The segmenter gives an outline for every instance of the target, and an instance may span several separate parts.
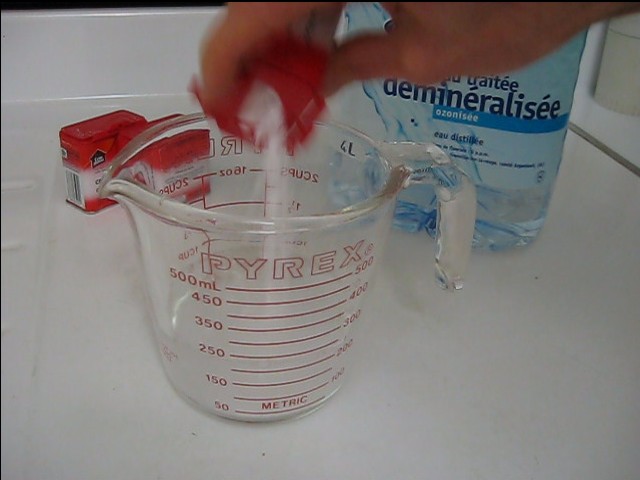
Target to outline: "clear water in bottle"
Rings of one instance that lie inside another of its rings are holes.
[[[397,78],[385,78],[364,82],[345,88],[334,100],[331,111],[337,119],[363,131],[372,137],[390,142],[397,141],[432,142],[444,150],[472,179],[477,186],[478,204],[473,246],[478,249],[500,250],[527,245],[537,238],[545,222],[561,160],[586,33],[583,32],[546,57],[521,70],[485,77],[452,77],[433,85],[420,85]],[[395,226],[406,231],[426,231],[433,236],[437,212],[434,190],[423,185],[407,188],[399,197],[395,218]],[[338,39],[346,39],[367,31],[388,31],[392,26],[392,19],[380,5],[375,3],[352,3],[346,8]]]

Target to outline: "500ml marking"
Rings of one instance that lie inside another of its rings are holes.
[[[188,274],[184,272],[173,267],[169,267],[169,271],[171,278],[176,279],[181,282],[185,283],[192,286],[213,291],[221,291],[216,285],[215,281],[211,280],[204,280],[199,278],[192,274]],[[217,297],[210,297],[219,299],[221,305],[221,300]]]

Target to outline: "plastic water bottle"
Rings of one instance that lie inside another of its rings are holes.
[[[538,235],[544,224],[561,160],[579,67],[586,37],[586,31],[573,38],[556,51],[524,69],[487,77],[453,77],[434,85],[414,84],[398,78],[387,78],[363,82],[346,88],[333,100],[332,111],[336,118],[379,140],[433,142],[445,151],[476,183],[478,199],[478,214],[474,235],[474,247],[478,249],[499,250],[530,244]],[[405,190],[399,199],[395,217],[395,226],[406,231],[426,231],[433,236],[437,212],[434,192],[429,187],[415,186]],[[382,31],[392,29],[392,19],[378,3],[349,3],[345,10],[338,36],[339,40],[368,31]]]

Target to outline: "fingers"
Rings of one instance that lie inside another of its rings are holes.
[[[239,7],[235,9],[229,8],[221,17],[213,22],[201,46],[200,61],[203,100],[208,103],[215,102],[229,91],[240,74],[247,57],[257,54],[262,40],[268,36],[272,31],[277,29],[276,25],[260,24],[257,16],[244,14],[245,7]]]
[[[328,97],[350,82],[388,77],[401,78],[420,83],[429,84],[441,81],[450,73],[448,61],[443,55],[437,52],[437,42],[430,46],[423,43],[419,44],[402,34],[362,35],[346,42],[339,47],[331,57],[325,82],[325,93]]]
[[[331,55],[325,85],[325,94],[329,96],[350,82],[387,77],[402,78],[416,83],[429,84],[439,82],[452,75],[485,75],[519,68],[549,52],[592,21],[617,12],[628,11],[624,4],[554,2],[544,5],[533,2],[502,2],[468,3],[464,2],[420,3],[389,2],[383,4],[393,18],[394,29],[388,33],[372,34],[351,39],[343,44]],[[308,37],[312,23],[328,25],[323,19],[336,17],[345,3],[333,2],[307,2],[243,3],[229,2],[204,39],[201,51],[201,97],[204,103],[212,105],[224,98],[242,75],[247,64],[262,54],[269,37],[289,31]],[[319,31],[329,39],[331,28]],[[638,3],[632,3],[636,10]]]
[[[230,2],[220,18],[216,19],[205,36],[201,46],[200,63],[203,102],[213,104],[220,100],[233,88],[234,84],[241,75],[244,68],[252,59],[261,54],[268,38],[274,35],[288,31],[293,24],[303,22],[315,8],[326,9],[328,5],[336,7],[334,3],[312,2],[289,3],[285,2],[263,3],[240,3]]]

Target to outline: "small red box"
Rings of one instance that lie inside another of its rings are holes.
[[[117,151],[121,149],[123,145],[119,145],[114,149],[119,132],[124,128],[134,126],[142,130],[148,123],[143,116],[127,110],[119,110],[114,112],[89,119],[63,127],[59,133],[63,166],[65,170],[68,202],[88,212],[95,212],[115,202],[113,200],[99,198],[97,194],[97,187],[106,169]]]
[[[126,126],[120,129],[114,144],[114,149],[121,150],[130,141],[143,131],[156,125],[164,121],[181,116],[178,112],[174,114],[169,115],[147,122],[141,123],[137,122]]]
[[[210,155],[209,130],[199,129],[185,131],[159,140],[148,146],[136,154],[128,163],[131,176],[139,183],[144,185],[160,194],[171,198],[184,197],[188,203],[201,198],[211,190],[207,174],[208,162]]]
[[[119,152],[133,139],[143,131],[165,121],[182,115],[177,113],[149,121],[142,116],[126,110],[121,110],[89,119],[64,127],[60,131],[60,141],[66,176],[68,202],[88,212],[96,212],[116,201],[98,198],[97,188],[107,168]],[[135,180],[160,194],[174,197],[183,196],[189,202],[203,197],[211,189],[206,174],[210,149],[209,131],[200,129],[187,131],[163,138],[144,148],[127,161],[125,166]]]

